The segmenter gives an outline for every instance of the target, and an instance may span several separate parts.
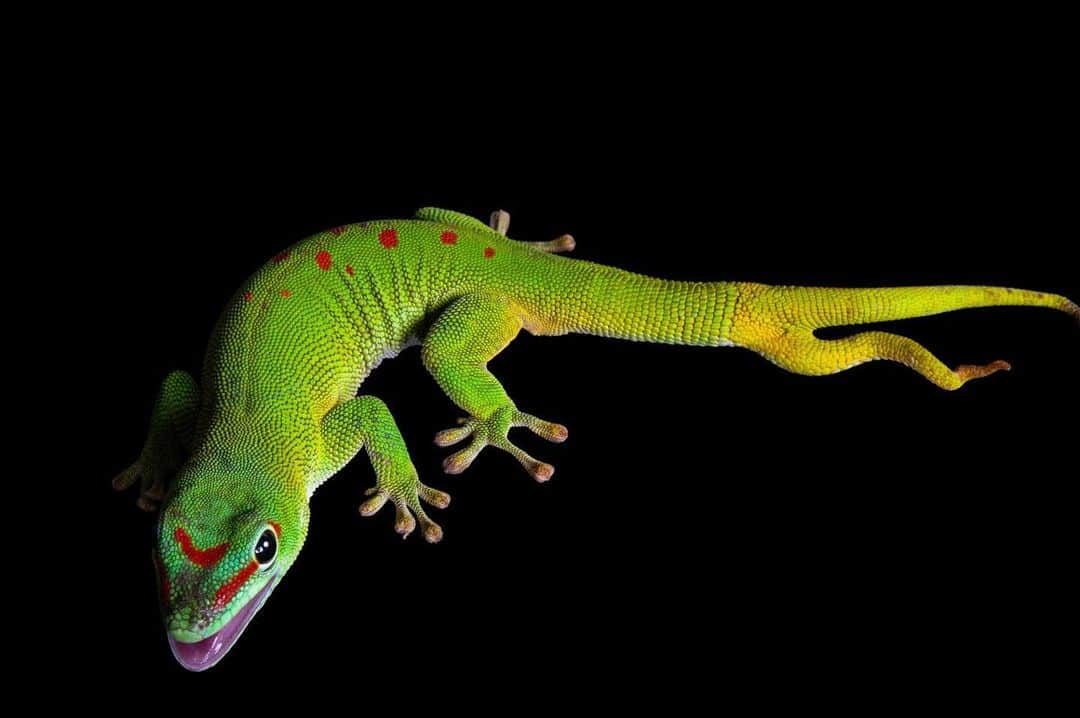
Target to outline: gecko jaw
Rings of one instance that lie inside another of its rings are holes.
[[[221,660],[241,635],[250,621],[268,597],[277,581],[276,575],[268,581],[223,627],[211,635],[198,641],[190,642],[177,639],[171,631],[168,635],[168,641],[174,657],[187,670],[197,672],[207,670]]]

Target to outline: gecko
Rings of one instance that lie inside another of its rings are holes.
[[[419,345],[424,367],[466,416],[434,437],[440,448],[463,444],[442,463],[446,473],[459,474],[488,446],[510,453],[537,482],[552,479],[554,468],[514,445],[508,433],[518,426],[554,443],[567,440],[567,427],[521,411],[486,365],[523,330],[535,335],[578,333],[637,341],[751,349],[785,370],[805,375],[830,375],[873,360],[899,361],[947,391],[1010,367],[1005,361],[949,368],[913,339],[881,331],[866,331],[837,339],[817,338],[815,330],[924,316],[965,308],[1012,305],[1054,308],[1080,319],[1080,307],[1060,295],[1020,289],[979,286],[932,286],[859,289],[768,285],[748,282],[689,282],[662,280],[564,256],[577,244],[569,234],[550,241],[521,241],[508,238],[509,213],[496,210],[488,222],[445,209],[423,208],[410,220],[382,220],[339,226],[308,237],[270,258],[232,296],[212,331],[199,382],[182,370],[165,376],[152,409],[148,434],[137,460],[112,480],[117,491],[139,484],[138,507],[158,514],[155,562],[160,606],[172,655],[186,670],[203,671],[221,661],[299,556],[310,520],[309,500],[318,487],[365,449],[377,477],[358,512],[369,517],[389,503],[395,508],[394,530],[405,538],[417,528],[429,543],[440,542],[444,532],[423,507],[446,508],[450,495],[421,482],[389,408],[375,396],[357,394],[363,382],[382,360]]]

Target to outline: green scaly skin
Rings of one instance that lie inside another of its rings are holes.
[[[213,333],[204,363],[201,387],[184,371],[166,377],[153,412],[148,437],[138,461],[113,481],[118,489],[141,483],[139,506],[152,511],[163,500],[156,553],[162,606],[171,646],[182,666],[201,671],[219,661],[298,556],[309,522],[308,498],[365,447],[378,476],[360,513],[371,516],[389,500],[396,508],[396,531],[406,537],[419,524],[427,541],[439,542],[443,530],[427,516],[421,502],[445,508],[450,496],[421,483],[394,421],[383,401],[356,393],[367,375],[383,360],[412,345],[421,345],[424,364],[451,400],[468,414],[459,427],[438,433],[436,444],[469,443],[444,461],[447,473],[464,471],[486,445],[508,451],[538,482],[551,478],[554,469],[523,452],[507,439],[510,428],[525,427],[548,440],[564,441],[566,428],[519,411],[486,366],[522,329],[547,336],[575,332],[640,341],[751,348],[789,371],[813,375],[833,373],[877,358],[903,362],[947,390],[1009,366],[1003,362],[949,369],[913,340],[881,332],[866,332],[838,340],[820,340],[812,333],[818,328],[920,316],[969,307],[1016,304],[1054,308],[1080,318],[1078,306],[1055,294],[989,287],[927,287],[868,289],[777,287],[747,283],[668,282],[556,255],[574,248],[569,236],[550,242],[518,242],[503,236],[509,215],[493,214],[493,228],[463,214],[428,208],[411,220],[378,221],[341,227],[307,238],[270,260],[242,286],[228,304]]]

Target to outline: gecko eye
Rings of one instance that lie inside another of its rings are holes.
[[[277,540],[274,530],[266,529],[260,536],[255,545],[253,551],[255,559],[259,563],[261,568],[265,569],[271,565],[276,557],[277,549]]]

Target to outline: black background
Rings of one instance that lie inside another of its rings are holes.
[[[439,205],[484,218],[496,207],[512,212],[511,236],[534,241],[574,233],[579,257],[667,278],[848,286],[962,283],[1019,286],[1080,297],[1075,261],[1075,196],[1057,176],[1074,126],[1056,82],[1054,49],[992,41],[959,48],[925,37],[843,44],[760,39],[732,49],[711,38],[654,47],[625,40],[619,54],[578,65],[564,57],[537,73],[500,72],[492,58],[467,80],[427,75],[407,90],[367,86],[371,74],[289,96],[242,73],[177,89],[172,76],[129,88],[98,88],[66,181],[88,201],[84,232],[67,260],[79,266],[71,352],[84,375],[78,391],[88,427],[78,469],[98,550],[87,563],[95,636],[94,661],[75,650],[59,652],[78,670],[181,691],[266,685],[302,674],[353,676],[358,700],[380,693],[406,707],[418,696],[471,696],[518,683],[544,695],[589,685],[599,695],[672,691],[700,695],[742,680],[783,691],[817,670],[834,686],[908,680],[921,686],[969,681],[974,691],[1039,660],[1038,641],[1056,632],[1064,521],[1059,515],[1074,477],[1080,331],[1063,315],[1032,309],[986,309],[908,321],[888,327],[922,341],[949,365],[1007,359],[1015,369],[948,394],[904,368],[879,362],[824,379],[792,376],[744,350],[639,345],[585,337],[519,338],[491,365],[521,409],[568,425],[571,439],[558,447],[521,433],[524,448],[557,467],[553,481],[536,486],[509,457],[489,450],[461,477],[443,477],[432,435],[459,414],[423,370],[415,349],[380,367],[362,389],[388,402],[424,481],[452,493],[451,508],[433,513],[447,534],[437,547],[395,536],[389,512],[364,520],[355,511],[374,474],[361,456],[314,496],[310,535],[296,565],[229,655],[206,676],[188,676],[171,658],[157,614],[150,550],[153,522],[107,482],[138,453],[157,383],[174,367],[198,373],[207,335],[224,301],[266,258],[305,235],[345,222],[410,215],[418,206]],[[504,709],[530,704],[534,693],[520,692]]]

